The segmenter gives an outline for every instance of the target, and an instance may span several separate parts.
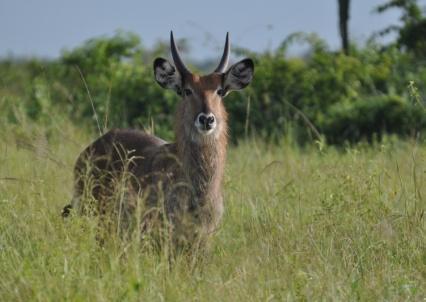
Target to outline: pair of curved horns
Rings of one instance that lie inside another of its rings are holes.
[[[185,65],[182,60],[180,56],[176,45],[174,39],[173,35],[173,31],[171,31],[170,38],[172,57],[176,67],[181,74],[192,74],[189,70]],[[215,70],[214,71],[214,72],[219,73],[224,73],[226,70],[229,60],[230,50],[229,37],[229,33],[227,33],[226,38],[224,50],[222,57],[219,64]]]

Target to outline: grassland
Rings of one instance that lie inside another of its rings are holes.
[[[325,146],[300,149],[285,141],[278,145],[269,145],[252,139],[230,148],[225,182],[226,212],[220,229],[211,240],[210,249],[202,262],[195,264],[185,258],[177,258],[171,270],[166,253],[141,252],[138,242],[123,242],[101,247],[96,241],[96,222],[89,217],[73,217],[65,222],[60,216],[60,211],[71,195],[73,162],[80,151],[95,135],[60,119],[52,118],[48,127],[23,120],[17,124],[3,126],[0,134],[0,301],[280,301],[284,300],[371,301],[423,301],[426,297],[425,203],[426,189],[426,146],[412,141],[403,142],[392,139],[370,146],[364,145],[338,150]]]

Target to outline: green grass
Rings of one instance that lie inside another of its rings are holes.
[[[59,213],[71,196],[73,163],[78,154],[91,138],[85,131],[59,119],[53,119],[48,128],[23,121],[19,126],[8,126],[0,131],[0,242],[0,301],[206,301],[360,300],[367,301],[421,301],[425,298],[426,262],[425,242],[426,145],[392,140],[372,146],[361,145],[343,150],[326,147],[320,151],[314,147],[302,150],[283,143],[279,147],[251,140],[230,149],[225,181],[226,212],[220,229],[211,240],[210,248],[203,261],[195,265],[185,258],[178,258],[171,270],[165,253],[141,252],[138,242],[120,242],[102,247],[96,242],[96,221],[87,217],[74,217],[64,222]]]

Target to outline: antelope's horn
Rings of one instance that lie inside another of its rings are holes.
[[[172,30],[170,36],[171,51],[173,60],[175,65],[178,70],[182,75],[191,74],[191,73],[185,65],[180,57],[179,53],[174,40],[173,34]]]
[[[226,70],[229,60],[230,51],[229,36],[229,31],[226,36],[226,38],[224,50],[221,60],[219,64],[215,70],[215,72],[220,73],[224,73]]]

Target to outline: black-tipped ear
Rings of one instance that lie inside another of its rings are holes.
[[[252,60],[248,58],[242,60],[231,66],[224,76],[224,88],[227,92],[233,90],[240,90],[244,88],[249,85],[252,80],[254,72],[254,64]]]
[[[155,58],[153,65],[155,78],[161,87],[168,89],[173,89],[179,94],[181,94],[181,88],[182,82],[181,77],[179,73],[173,65],[167,60],[163,58]]]

